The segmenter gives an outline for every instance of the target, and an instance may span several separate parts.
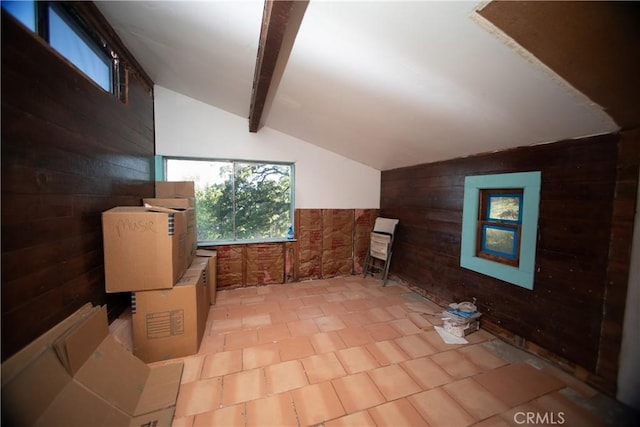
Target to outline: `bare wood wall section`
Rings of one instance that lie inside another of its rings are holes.
[[[126,104],[101,90],[56,53],[44,42],[2,11],[2,20],[2,292],[2,359],[5,359],[85,303],[107,304],[113,318],[128,303],[128,294],[105,294],[100,212],[117,205],[139,205],[141,197],[153,197],[154,147],[153,99],[149,84],[138,72],[129,73],[128,100]]]
[[[443,303],[476,298],[486,326],[530,349],[540,352],[549,352],[602,388],[613,391],[615,386],[630,257],[635,195],[638,177],[638,140],[615,134],[517,149],[382,172],[381,215],[399,218],[391,272]],[[534,290],[530,291],[460,267],[461,227],[465,176],[542,170],[542,182]]]

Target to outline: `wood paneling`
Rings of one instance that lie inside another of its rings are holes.
[[[118,205],[139,205],[141,197],[153,196],[154,149],[153,97],[147,80],[133,77],[144,73],[130,73],[127,103],[122,102],[90,81],[40,39],[2,11],[2,326],[2,359],[5,359],[85,303],[107,304],[112,318],[128,304],[128,294],[105,294],[100,212]]]
[[[619,135],[602,136],[535,146],[382,172],[381,216],[399,218],[391,272],[441,301],[451,302],[476,298],[484,319],[601,377],[602,385],[610,389],[614,387],[628,272],[638,169],[638,155],[621,155],[633,150],[630,145],[638,140],[621,143]],[[537,171],[542,171],[542,182],[534,289],[530,291],[459,267],[461,228],[465,176],[495,173]]]

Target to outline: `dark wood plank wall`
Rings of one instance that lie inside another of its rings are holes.
[[[150,82],[139,79],[130,73],[127,103],[122,102],[99,88],[58,55],[44,42],[2,11],[2,143],[2,360],[6,358],[85,303],[107,304],[113,318],[128,302],[128,294],[105,294],[100,212],[117,205],[139,205],[141,197],[153,196],[154,150],[153,98]]]
[[[630,255],[631,233],[616,232],[621,217],[633,221],[634,191],[638,178],[637,147],[636,160],[619,172],[619,134],[535,146],[382,172],[381,215],[400,219],[390,271],[443,303],[476,299],[486,324],[507,331],[597,375],[604,376],[604,387],[615,387],[615,370],[620,342],[606,355],[608,370],[598,370],[604,363],[599,358],[603,334],[619,335],[622,327],[622,314],[615,313],[603,331],[603,308],[610,293],[609,276],[617,273],[615,308],[623,312]],[[533,292],[459,267],[464,186],[465,175],[531,171],[542,170],[542,181],[535,281]],[[613,262],[609,259],[612,244],[621,249]],[[616,195],[619,188],[626,189],[622,195]],[[627,181],[621,185],[616,183],[622,178]]]

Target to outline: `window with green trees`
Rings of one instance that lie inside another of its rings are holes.
[[[166,158],[166,177],[167,181],[194,181],[196,190],[197,234],[199,243],[229,241],[263,241],[284,239],[288,228],[293,222],[293,193],[294,164],[193,159]]]

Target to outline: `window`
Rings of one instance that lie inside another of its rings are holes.
[[[476,252],[477,256],[511,265],[517,266],[519,261],[520,238],[522,219],[522,212],[523,189],[481,189],[480,194],[479,217],[477,225],[478,235]]]
[[[238,161],[167,158],[165,164],[167,181],[194,181],[196,190],[197,235],[199,243],[216,243],[240,241],[267,241],[284,239],[288,228],[293,224],[293,194],[294,168],[293,164]]]
[[[106,42],[86,25],[81,17],[74,11],[73,7],[56,2],[12,1],[2,1],[2,8],[44,39],[59,53],[104,90],[120,97],[120,69],[118,56],[108,46]]]
[[[533,289],[541,175],[540,171],[502,174],[471,176],[465,177],[460,266],[528,289]]]

